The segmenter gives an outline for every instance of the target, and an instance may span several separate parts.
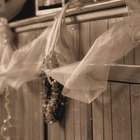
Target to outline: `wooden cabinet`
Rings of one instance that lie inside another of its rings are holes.
[[[47,136],[46,140],[140,140],[140,134],[139,132],[140,128],[140,75],[140,47],[138,47],[117,61],[115,66],[111,67],[109,77],[108,86],[107,90],[103,93],[96,99],[90,104],[85,104],[85,103],[68,98],[67,99],[64,118],[62,122],[58,122],[51,125],[48,125]],[[13,131],[10,132],[13,139],[16,140],[44,140],[44,126],[42,114],[41,101],[39,93],[39,85],[38,81],[31,82],[27,85],[31,88],[28,91],[25,84],[20,90],[16,92],[12,89],[11,100],[11,106],[13,114],[13,122],[14,126]],[[77,23],[78,28],[74,28],[76,24],[72,24],[68,26],[73,36],[73,45],[75,49],[79,50],[78,57],[83,58],[88,51],[95,40],[100,35],[118,21],[123,19],[124,17],[118,18],[120,17],[100,20],[94,21],[90,21],[81,23]],[[41,27],[39,30],[35,23],[35,18],[29,23],[26,19],[27,25],[24,24],[27,30],[15,30],[17,31],[21,31],[17,33],[19,42],[19,46],[23,46],[37,37],[45,28]],[[0,101],[0,114],[2,114],[0,118],[0,125],[2,124],[2,120],[5,116],[5,112],[2,107],[4,103],[3,100],[3,96],[1,96]],[[34,27],[32,31],[29,31],[32,23]],[[44,23],[41,20],[39,24]],[[17,23],[21,26],[21,22]]]
[[[46,132],[48,135],[45,140],[110,140],[140,140],[140,134],[139,132],[140,128],[140,109],[139,111],[140,103],[140,92],[139,94],[140,87],[139,66],[140,62],[139,47],[130,52],[130,53],[117,61],[115,66],[111,68],[107,90],[103,93],[95,100],[91,104],[87,104],[71,99],[67,98],[64,118],[62,122],[58,122],[48,126],[48,130]],[[30,83],[31,90],[27,92],[25,87],[23,87],[23,92],[18,92],[17,94],[13,94],[12,100],[16,99],[16,108],[21,109],[20,111],[14,113],[16,117],[14,118],[18,118],[16,124],[22,124],[21,128],[20,133],[18,127],[15,127],[15,135],[20,135],[20,140],[43,140],[43,121],[40,100],[38,85],[40,83]],[[73,35],[73,44],[75,48],[79,50],[79,57],[82,58],[87,52],[90,48],[92,44],[98,36],[104,32],[115,23],[119,20],[124,19],[123,18],[113,18],[106,20],[92,21],[78,24],[79,28],[73,29],[74,25],[69,25],[69,29]],[[40,29],[38,30],[34,29],[34,31],[29,31],[18,33],[20,45],[25,44],[38,36],[44,29]]]

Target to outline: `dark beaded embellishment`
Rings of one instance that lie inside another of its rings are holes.
[[[51,123],[62,120],[64,113],[64,104],[65,100],[62,94],[61,94],[63,87],[62,85],[55,80],[51,78],[50,78],[49,82],[48,79],[45,74],[46,73],[41,73],[40,77],[41,79],[41,88],[42,104],[43,110],[45,122],[49,124],[53,124]]]

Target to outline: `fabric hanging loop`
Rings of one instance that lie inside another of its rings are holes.
[[[17,89],[24,83],[32,80],[38,78],[39,74],[40,74],[40,70],[44,56],[45,55],[46,55],[46,51],[50,56],[51,54],[51,50],[53,47],[53,45],[48,43],[50,39],[48,36],[49,34],[49,37],[51,33],[57,34],[57,33],[55,30],[55,28],[57,28],[61,21],[57,20],[59,21],[54,20],[56,21],[55,25],[58,21],[59,24],[55,27],[56,26],[52,27],[51,26],[46,29],[45,30],[41,35],[30,43],[15,51],[14,52],[12,56],[8,66],[7,66],[6,70],[2,71],[0,71],[0,76],[5,82],[6,83],[16,89]],[[70,38],[69,34],[68,33],[67,38]],[[63,13],[65,10],[65,8],[63,8]],[[55,45],[55,38],[53,42]],[[64,41],[67,43],[68,39]],[[63,15],[64,14],[61,14],[61,18]],[[54,31],[53,33],[52,31],[53,29]],[[71,43],[71,41],[68,42]],[[30,72],[29,70],[30,67]],[[67,50],[66,48],[65,50]],[[50,30],[51,29],[51,32]],[[45,54],[44,53],[45,51]]]
[[[62,9],[65,5],[65,0],[62,0]]]
[[[64,102],[65,102],[64,98],[61,93],[63,88],[63,86],[55,80],[50,77],[47,76],[44,72],[45,69],[52,69],[61,65],[63,65],[68,62],[73,60],[71,58],[73,57],[75,61],[75,58],[73,48],[71,43],[72,39],[70,35],[70,33],[66,27],[65,20],[65,16],[64,18],[65,12],[66,10],[71,3],[69,2],[63,6],[61,11],[57,15],[48,37],[45,53],[45,57],[44,58],[40,76],[41,86],[41,90],[42,104],[45,122],[49,124],[51,124],[56,121],[60,121],[63,117],[64,109]],[[61,36],[63,35],[61,34],[65,34],[65,38]],[[67,54],[67,58],[63,57]],[[68,55],[72,54],[71,55],[71,56]]]

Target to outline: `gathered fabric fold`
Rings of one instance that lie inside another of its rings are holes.
[[[5,72],[8,66],[14,50],[15,49],[14,46],[14,39],[13,35],[8,26],[8,23],[6,19],[4,18],[0,18],[0,72]],[[2,94],[6,87],[6,84],[3,77],[1,77],[0,80],[0,94]]]
[[[0,76],[4,79],[7,84],[16,89],[17,89],[23,84],[27,82],[35,79],[38,78],[40,72],[40,68],[42,64],[42,60],[44,55],[45,46],[47,41],[47,37],[50,27],[48,27],[41,35],[32,42],[24,46],[23,47],[16,50],[14,52],[7,67],[5,71],[1,71],[0,74]]]

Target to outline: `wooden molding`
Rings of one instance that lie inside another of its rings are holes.
[[[128,83],[135,84],[140,84],[140,65],[123,65],[115,64],[111,66],[109,74],[109,81],[116,82]]]
[[[69,18],[67,22],[70,23],[68,24],[75,22],[83,22],[87,21],[96,20],[104,19],[114,17],[118,17],[122,16],[127,15],[128,11],[124,2],[125,1],[119,0],[117,0],[113,1],[105,2],[97,4],[93,4],[81,7],[80,9],[75,8],[67,10],[66,13],[66,17],[70,18],[70,20],[76,19],[76,21],[69,21]],[[50,21],[53,21],[54,17],[56,14],[56,12],[55,12],[42,16],[35,17],[10,23],[9,26],[12,28],[17,28],[30,25],[33,24],[38,24]]]

